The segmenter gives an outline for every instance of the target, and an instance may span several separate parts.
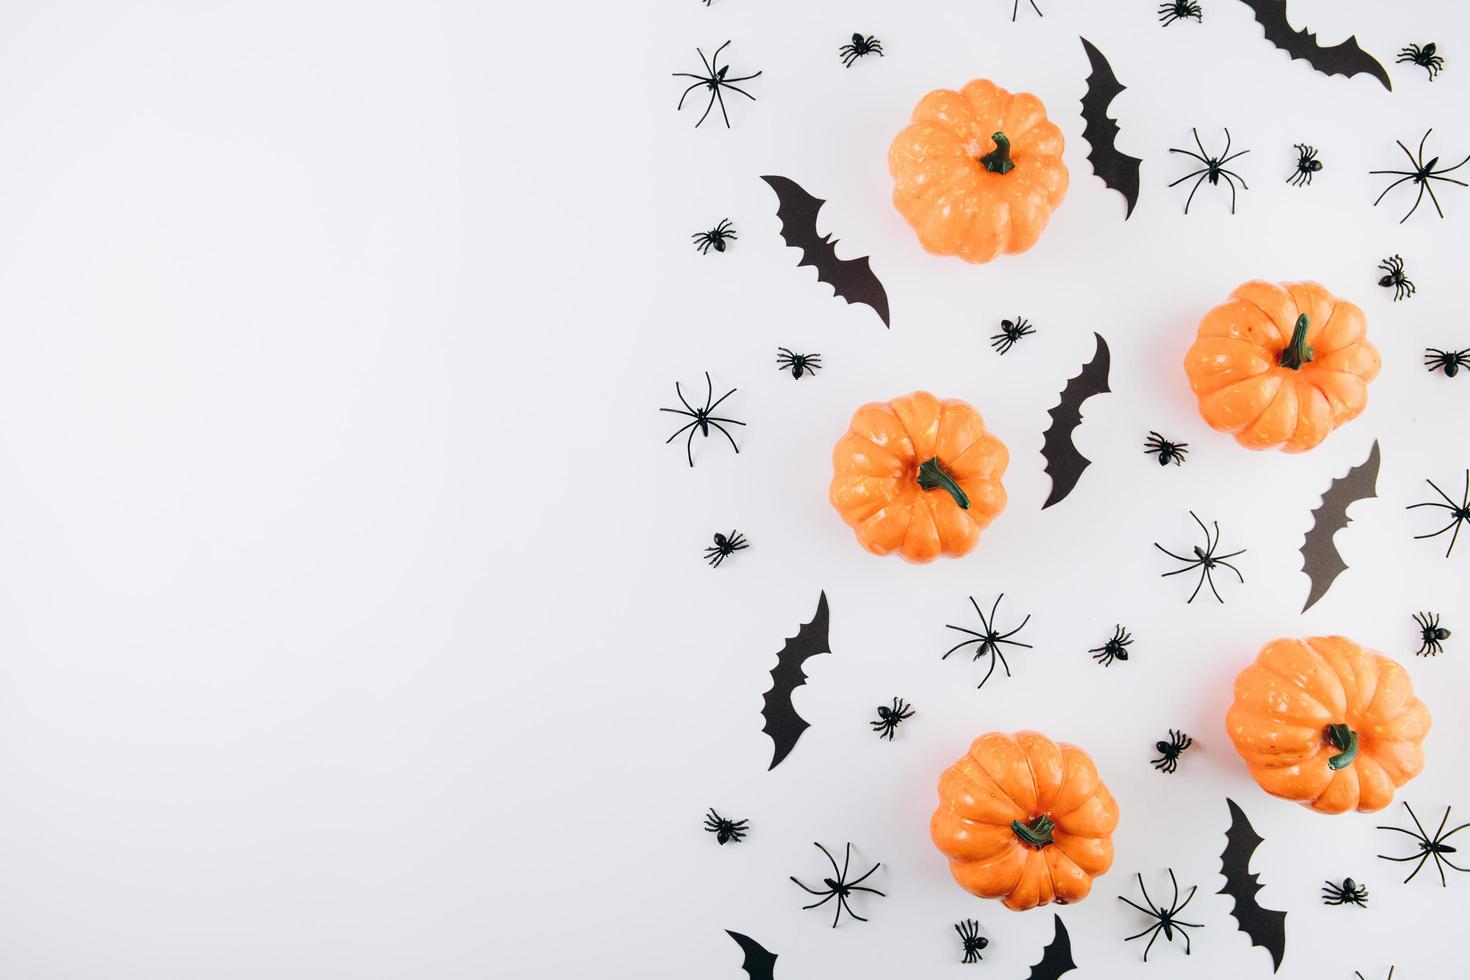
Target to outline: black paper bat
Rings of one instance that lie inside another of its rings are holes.
[[[828,603],[822,591],[814,618],[800,627],[795,637],[788,638],[779,655],[777,664],[770,672],[774,686],[763,695],[763,732],[770,736],[774,744],[773,758],[769,768],[773,769],[791,752],[800,736],[810,725],[796,713],[792,700],[793,691],[806,682],[803,664],[812,656],[831,653],[828,637]]]
[[[1380,463],[1379,444],[1375,441],[1369,454],[1363,463],[1349,469],[1345,475],[1332,481],[1322,498],[1322,504],[1312,511],[1314,524],[1307,532],[1300,550],[1303,560],[1303,569],[1309,578],[1310,586],[1303,613],[1324,596],[1337,577],[1348,567],[1335,546],[1334,535],[1348,525],[1347,508],[1356,501],[1377,496],[1376,487]]]
[[[778,957],[767,950],[756,941],[745,935],[726,929],[727,934],[740,946],[744,953],[742,968],[748,975],[751,980],[773,980],[774,965]]]
[[[1053,940],[1045,947],[1041,960],[1031,968],[1027,980],[1055,980],[1067,972],[1078,968],[1073,960],[1069,935],[1062,920],[1054,912],[1055,932]]]
[[[1241,0],[1252,10],[1256,20],[1263,26],[1265,38],[1292,58],[1305,60],[1316,70],[1324,74],[1351,76],[1364,73],[1372,75],[1391,91],[1391,81],[1383,65],[1360,48],[1354,35],[1336,45],[1326,47],[1319,44],[1314,34],[1306,30],[1292,31],[1286,16],[1286,0]]]
[[[1082,367],[1080,373],[1069,380],[1062,391],[1058,404],[1047,412],[1052,421],[1044,433],[1042,455],[1046,461],[1045,470],[1052,478],[1052,489],[1042,509],[1049,507],[1065,498],[1074,488],[1090,461],[1077,450],[1072,440],[1073,433],[1082,420],[1081,405],[1087,399],[1097,394],[1111,392],[1108,384],[1110,357],[1108,345],[1100,334],[1096,334],[1096,351],[1092,359]]]
[[[850,260],[838,259],[835,249],[836,241],[827,236],[819,236],[816,229],[817,214],[825,201],[814,197],[794,181],[782,176],[769,175],[762,177],[776,193],[779,201],[777,215],[782,224],[781,235],[787,246],[800,249],[803,256],[797,267],[810,265],[816,269],[818,281],[832,285],[836,295],[851,304],[860,303],[868,305],[876,311],[885,325],[889,326],[889,307],[885,289],[872,271],[867,256]]]
[[[1107,115],[1108,105],[1126,89],[1118,80],[1105,56],[1086,38],[1080,38],[1091,64],[1091,72],[1086,82],[1088,90],[1081,101],[1084,124],[1083,138],[1090,146],[1088,158],[1096,175],[1102,179],[1105,185],[1124,195],[1127,204],[1126,221],[1136,205],[1140,187],[1140,159],[1122,153],[1116,148],[1115,141],[1119,131],[1116,121]]]
[[[1273,960],[1273,973],[1279,970],[1284,954],[1286,912],[1261,908],[1255,897],[1261,886],[1258,874],[1249,873],[1250,861],[1256,849],[1262,841],[1243,812],[1234,801],[1227,798],[1232,822],[1226,834],[1227,842],[1221,857],[1225,885],[1217,894],[1227,895],[1235,901],[1231,914],[1239,924],[1239,929],[1250,938],[1252,945],[1266,948]]]

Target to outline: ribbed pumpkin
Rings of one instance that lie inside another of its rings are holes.
[[[1204,419],[1215,429],[1232,433],[1240,444],[1253,449],[1278,448],[1287,452],[1301,452],[1315,447],[1338,426],[1358,416],[1367,405],[1367,387],[1381,368],[1380,354],[1366,338],[1367,322],[1361,309],[1312,282],[1276,284],[1254,279],[1239,286],[1225,303],[1212,309],[1200,324],[1196,340],[1184,358],[1184,367]]]
[[[1262,649],[1255,662],[1236,676],[1234,701],[1226,716],[1226,730],[1257,783],[1271,794],[1302,803],[1322,813],[1380,810],[1392,802],[1395,790],[1423,770],[1424,756],[1421,744],[1431,726],[1430,712],[1414,694],[1409,674],[1397,663],[1342,636],[1273,640]]]
[[[895,551],[911,562],[929,562],[940,555],[961,556],[976,546],[982,529],[1006,506],[1006,494],[1000,482],[1009,460],[1006,446],[985,430],[980,413],[962,400],[940,400],[928,392],[918,392],[886,402],[864,404],[854,414],[848,431],[833,448],[834,473],[828,497],[844,522],[853,528],[860,544],[875,554],[886,555]]]
[[[1094,879],[1109,870],[1114,855],[1111,837],[1119,819],[1118,807],[1087,754],[1071,744],[1055,743],[1038,732],[1025,731],[1014,734],[990,733],[976,738],[965,755],[939,777],[940,804],[931,820],[931,839],[948,858],[952,876],[964,889],[982,898],[1001,898],[1010,909],[1026,910],[1055,901],[1063,905],[1087,897]]]

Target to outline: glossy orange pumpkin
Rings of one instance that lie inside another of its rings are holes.
[[[1301,452],[1316,446],[1338,426],[1358,416],[1367,405],[1367,388],[1381,367],[1379,352],[1366,338],[1367,322],[1361,309],[1312,282],[1274,284],[1254,279],[1239,286],[1225,303],[1211,310],[1200,324],[1197,337],[1183,363],[1204,419],[1215,429],[1232,433],[1240,444],[1253,449],[1279,448],[1287,452]]]
[[[988,80],[974,80],[958,92],[945,89],[929,92],[915,107],[910,124],[898,133],[889,149],[889,169],[894,180],[893,203],[917,233],[921,245],[931,253],[958,256],[972,263],[988,262],[1000,253],[1019,253],[1034,245],[1067,192],[1069,176],[1063,160],[1064,139],[1060,130],[1047,119],[1045,107],[1036,96],[1026,93],[1011,94]]]
[[[910,562],[928,562],[941,555],[960,556],[972,550],[981,532],[1006,505],[1006,495],[1000,480],[1008,463],[1008,449],[985,429],[980,414],[963,400],[940,400],[926,392],[918,392],[884,403],[863,404],[854,414],[848,431],[833,450],[834,475],[829,489],[829,500],[866,549],[882,556],[896,551]]]
[[[1226,716],[1226,730],[1257,783],[1268,792],[1332,815],[1354,809],[1370,813],[1388,806],[1396,789],[1418,774],[1425,764],[1421,743],[1432,725],[1429,710],[1415,696],[1409,675],[1398,663],[1340,636],[1274,640],[1265,646],[1254,663],[1236,677],[1234,702]]]

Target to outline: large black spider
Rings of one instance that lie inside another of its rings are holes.
[[[1015,345],[1023,337],[1034,334],[1035,330],[1025,318],[1018,316],[1015,320],[1005,319],[1001,321],[1001,332],[990,337],[991,345],[999,354],[1003,355]]]
[[[1365,886],[1359,885],[1351,877],[1344,879],[1340,887],[1331,881],[1324,882],[1323,901],[1325,905],[1345,905],[1349,904],[1366,908],[1368,901],[1368,890]]]
[[[1171,188],[1193,177],[1199,177],[1186,202],[1185,214],[1187,214],[1194,194],[1206,179],[1213,186],[1218,184],[1220,178],[1224,177],[1231,190],[1231,214],[1235,214],[1236,192],[1235,181],[1239,180],[1241,188],[1248,189],[1248,185],[1238,173],[1225,169],[1224,164],[1249,152],[1249,149],[1230,155],[1231,138],[1227,127],[1224,131],[1226,136],[1226,148],[1220,157],[1212,157],[1205,151],[1198,135],[1197,128],[1192,130],[1196,143],[1199,148],[1199,154],[1185,149],[1170,148],[1170,152],[1184,154],[1194,158],[1205,165],[1203,168],[1190,173],[1169,184]]]
[[[1109,666],[1115,659],[1126,662],[1129,658],[1127,647],[1131,644],[1132,638],[1128,631],[1119,625],[1115,625],[1115,634],[1106,641],[1103,646],[1089,650],[1095,660],[1105,667]]]
[[[1399,179],[1391,183],[1374,202],[1374,207],[1395,187],[1407,181],[1419,184],[1419,190],[1415,203],[1399,222],[1405,223],[1422,201],[1423,196],[1427,192],[1441,218],[1445,217],[1429,181],[1438,180],[1461,186],[1470,186],[1464,181],[1443,176],[1460,168],[1470,161],[1470,155],[1451,168],[1435,169],[1440,157],[1435,157],[1425,163],[1423,157],[1425,144],[1433,129],[1428,129],[1420,142],[1417,156],[1409,151],[1402,141],[1395,141],[1409,159],[1413,168],[1411,171],[1381,170],[1369,171],[1372,175],[1399,175]]]
[[[1429,371],[1442,370],[1447,377],[1455,377],[1461,368],[1470,368],[1470,348],[1457,351],[1449,351],[1432,348],[1427,348],[1425,354],[1425,362]]]
[[[1446,558],[1450,556],[1457,539],[1461,523],[1470,523],[1470,469],[1467,469],[1465,489],[1461,503],[1456,504],[1431,480],[1425,480],[1446,502],[1431,501],[1411,505],[1405,509],[1415,509],[1421,507],[1434,507],[1451,511],[1451,522],[1438,531],[1427,534],[1414,536],[1416,540],[1435,537],[1453,529],[1451,540],[1446,552]]]
[[[1013,7],[1013,23],[1016,21],[1018,13],[1020,0],[1015,0]],[[1035,0],[1028,0],[1028,1],[1038,16],[1044,16],[1036,4]]]
[[[1287,179],[1288,184],[1299,186],[1310,184],[1313,175],[1323,169],[1323,163],[1317,159],[1317,151],[1314,147],[1304,144],[1294,144],[1294,148],[1298,151],[1299,155],[1293,174]]]
[[[660,411],[689,416],[693,421],[681,427],[666,440],[666,445],[687,430],[689,434],[686,445],[686,454],[690,467],[693,468],[692,451],[692,439],[696,433],[708,438],[712,427],[725,434],[735,452],[739,454],[739,449],[729,431],[724,428],[722,423],[745,426],[744,422],[722,417],[713,416],[711,412],[721,403],[738,389],[733,388],[719,399],[712,401],[712,384],[709,373],[705,372],[707,384],[707,404],[701,409],[694,409],[684,398],[678,382],[676,380],[676,393],[683,405],[683,409],[669,408],[659,408]]]
[[[958,932],[963,944],[963,956],[962,963],[974,963],[982,960],[981,951],[988,947],[989,943],[988,939],[979,935],[979,925],[977,921],[968,919],[954,924],[954,928]]]
[[[798,380],[805,374],[814,375],[821,367],[821,359],[819,354],[797,354],[786,348],[779,347],[777,360],[778,368],[782,370],[790,370],[793,378]]]
[[[1443,650],[1443,642],[1451,637],[1451,630],[1440,626],[1440,618],[1437,613],[1421,612],[1412,616],[1420,629],[1421,647],[1415,651],[1415,656],[1435,656]]]
[[[870,722],[872,729],[878,733],[880,739],[885,738],[892,741],[897,727],[901,722],[913,716],[914,712],[911,706],[895,696],[892,700],[892,707],[881,705],[877,707],[878,719]]]
[[[1151,760],[1151,764],[1157,769],[1167,774],[1176,772],[1180,755],[1192,745],[1192,738],[1182,732],[1170,729],[1169,733],[1170,737],[1168,741],[1160,740],[1155,743],[1155,750],[1161,753],[1161,758]]]
[[[748,820],[733,821],[720,815],[711,808],[706,816],[704,829],[709,832],[715,834],[719,844],[723,845],[729,842],[738,843],[742,841],[748,824]]]
[[[728,40],[715,51],[713,58],[706,59],[701,49],[697,48],[705,69],[706,75],[687,73],[672,73],[672,77],[687,77],[696,79],[681,96],[675,111],[681,110],[687,94],[703,85],[710,91],[710,99],[706,109],[696,124],[697,129],[709,114],[714,105],[718,100],[726,126],[731,128],[721,92],[721,88],[728,88],[754,101],[756,97],[732,83],[746,81],[763,74],[760,70],[751,75],[729,78],[727,75],[728,67],[718,67],[719,54],[732,42]]]
[[[1158,11],[1162,25],[1167,26],[1176,21],[1193,17],[1198,22],[1202,22],[1202,9],[1198,3],[1193,0],[1171,0],[1160,5]]]
[[[1457,853],[1456,847],[1443,843],[1460,830],[1470,827],[1470,823],[1460,824],[1447,832],[1443,831],[1451,809],[1447,806],[1440,825],[1433,837],[1427,835],[1408,803],[1403,802],[1418,832],[1403,828],[1379,825],[1376,829],[1389,830],[1405,834],[1416,840],[1420,852],[1406,857],[1393,857],[1385,855],[1377,855],[1383,859],[1396,862],[1418,861],[1414,869],[1404,881],[1405,885],[1416,876],[1432,856],[1444,887],[1448,887],[1444,869],[1445,864],[1457,871],[1470,871],[1457,865],[1443,855]]]
[[[713,536],[713,546],[704,549],[706,561],[713,567],[718,567],[722,562],[736,551],[745,549],[749,546],[745,538],[736,530],[732,530],[728,536],[722,533],[716,532]]]
[[[875,52],[880,57],[884,56],[881,42],[873,36],[865,36],[859,33],[854,33],[851,37],[851,43],[843,45],[839,50],[844,66],[849,68],[859,58]]]
[[[1404,263],[1400,256],[1396,255],[1383,259],[1377,267],[1387,273],[1377,281],[1379,285],[1386,288],[1392,287],[1396,293],[1393,298],[1395,302],[1411,296],[1417,291],[1413,282],[1407,278],[1404,272]]]
[[[1438,72],[1444,68],[1444,59],[1437,54],[1437,45],[1431,41],[1422,46],[1411,43],[1400,51],[1395,63],[1409,63],[1426,68],[1429,80],[1433,81]]]
[[[968,597],[981,621],[984,632],[976,632],[963,627],[946,624],[946,627],[968,635],[973,638],[958,643],[943,655],[942,660],[957,650],[971,644],[978,644],[973,661],[989,654],[990,665],[984,678],[976,688],[982,688],[990,678],[998,658],[1005,670],[1007,676],[1011,675],[1000,645],[1007,644],[1029,649],[1032,645],[1009,639],[1029,623],[1029,613],[1018,627],[1006,633],[999,633],[994,624],[999,603],[1003,597],[1003,593],[997,597],[988,620],[973,597]]]
[[[1125,897],[1119,896],[1122,901],[1156,920],[1155,924],[1132,936],[1126,937],[1127,942],[1151,934],[1143,956],[1144,962],[1160,932],[1164,934],[1167,942],[1173,942],[1175,929],[1184,938],[1186,955],[1190,955],[1190,941],[1186,928],[1197,928],[1203,925],[1180,921],[1174,917],[1187,906],[1194,896],[1197,886],[1191,887],[1187,896],[1180,903],[1178,885],[1173,870],[1169,869],[1174,894],[1170,907],[1159,906],[1155,909],[1148,895],[1140,874],[1136,876],[1145,904],[1149,907],[1141,906]]]
[[[1159,466],[1167,466],[1171,461],[1176,465],[1182,465],[1188,453],[1187,443],[1181,442],[1173,442],[1165,439],[1157,432],[1151,431],[1145,445],[1145,453],[1150,455],[1157,454]]]
[[[1205,535],[1205,547],[1194,546],[1194,559],[1176,554],[1154,542],[1156,548],[1170,557],[1186,563],[1183,567],[1172,572],[1162,573],[1161,578],[1188,572],[1198,567],[1201,571],[1199,582],[1187,602],[1191,604],[1203,585],[1207,580],[1218,602],[1224,603],[1213,582],[1212,571],[1218,566],[1223,566],[1234,572],[1243,585],[1243,576],[1238,569],[1226,560],[1245,553],[1245,549],[1223,555],[1216,555],[1220,534],[1218,522],[1214,522],[1214,532],[1213,537],[1202,521],[1190,510],[1190,515],[1201,528]]]
[[[861,891],[886,896],[882,891],[859,885],[878,869],[882,865],[877,863],[862,876],[850,882],[846,881],[850,859],[851,843],[847,844],[843,865],[840,871],[832,855],[820,843],[814,842],[827,858],[832,865],[835,878],[823,878],[824,890],[816,890],[807,886],[791,875],[791,880],[810,894],[824,896],[817,902],[803,907],[803,909],[811,909],[821,906],[835,897],[838,903],[834,917],[833,928],[837,926],[840,916],[844,910],[853,918],[860,921],[869,921],[854,912],[847,903],[852,891]]]
[[[726,250],[728,241],[734,241],[738,237],[729,218],[721,220],[717,226],[708,231],[696,233],[692,235],[696,249],[702,254],[706,254],[711,247],[716,251],[722,253]]]

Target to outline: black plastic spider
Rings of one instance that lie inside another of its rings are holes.
[[[1215,551],[1218,546],[1220,533],[1218,522],[1214,522],[1214,536],[1191,510],[1190,515],[1205,533],[1206,541],[1205,549],[1195,545],[1193,559],[1178,555],[1154,542],[1156,548],[1170,557],[1186,563],[1184,567],[1168,573],[1162,573],[1161,578],[1188,572],[1198,567],[1201,571],[1200,580],[1187,602],[1191,604],[1207,580],[1211,586],[1212,592],[1220,603],[1224,603],[1213,582],[1212,572],[1216,567],[1222,565],[1235,573],[1243,585],[1243,576],[1238,569],[1225,560],[1245,553],[1245,549],[1223,555],[1216,555]]]
[[[733,821],[720,815],[711,808],[706,817],[704,830],[714,834],[719,844],[723,845],[729,842],[738,843],[742,841],[748,824],[748,820]]]
[[[791,875],[791,880],[810,894],[824,896],[820,901],[803,907],[803,909],[811,909],[821,906],[835,897],[838,901],[833,923],[833,929],[837,926],[840,916],[844,910],[853,918],[860,921],[869,921],[855,913],[847,903],[852,891],[863,891],[886,897],[884,893],[873,888],[860,886],[861,882],[865,880],[881,866],[878,862],[865,874],[851,882],[846,881],[850,859],[851,843],[847,844],[843,866],[840,870],[829,852],[819,843],[814,842],[831,863],[836,878],[823,878],[826,889],[821,891],[810,888]]]
[[[1446,558],[1450,556],[1457,539],[1461,523],[1470,523],[1470,470],[1467,470],[1465,488],[1461,503],[1457,505],[1431,480],[1425,480],[1447,503],[1432,501],[1411,505],[1405,509],[1415,509],[1421,507],[1434,507],[1449,510],[1452,518],[1451,522],[1437,532],[1415,536],[1415,540],[1435,537],[1453,529],[1452,538],[1446,552]]]
[[[960,642],[945,653],[941,659],[945,659],[953,652],[971,644],[979,644],[973,660],[977,660],[986,655],[990,655],[990,665],[984,678],[976,688],[982,688],[990,678],[998,658],[1005,670],[1007,676],[1011,675],[1000,645],[1007,644],[1029,649],[1033,646],[1008,638],[1019,632],[1029,621],[1029,613],[1018,627],[1006,633],[998,633],[994,626],[996,612],[1004,593],[997,597],[988,620],[973,597],[969,598],[982,623],[983,633],[952,625],[946,623],[946,627],[968,635],[973,638]]]
[[[1465,872],[1470,870],[1456,865],[1443,855],[1457,853],[1457,849],[1443,842],[1465,827],[1470,827],[1470,823],[1460,824],[1447,832],[1443,831],[1451,809],[1447,806],[1440,825],[1432,839],[1428,836],[1406,801],[1405,806],[1414,822],[1417,832],[1402,828],[1380,825],[1377,829],[1389,830],[1405,834],[1416,839],[1419,853],[1404,857],[1378,856],[1383,859],[1396,862],[1418,861],[1414,869],[1404,881],[1405,885],[1416,876],[1432,856],[1444,888],[1447,882],[1444,870],[1446,865],[1457,871]]]
[[[912,707],[896,696],[892,701],[892,707],[879,705],[876,710],[879,716],[878,720],[869,722],[873,730],[878,733],[880,739],[886,738],[892,742],[897,725],[914,715]]]
[[[713,537],[713,546],[704,549],[706,561],[713,567],[718,567],[722,562],[736,551],[746,549],[748,544],[745,538],[736,530],[732,530],[728,536],[722,533],[715,533]]]
[[[1167,774],[1177,771],[1179,756],[1192,745],[1192,739],[1186,734],[1172,729],[1168,731],[1171,738],[1167,741],[1160,740],[1155,743],[1155,750],[1161,753],[1161,757],[1150,762],[1157,769]]]
[[[1176,443],[1165,439],[1157,432],[1151,431],[1145,445],[1145,452],[1150,455],[1157,454],[1159,466],[1167,466],[1171,461],[1176,465],[1182,465],[1188,453],[1187,443],[1181,442]]]
[[[1015,0],[1013,7],[1013,23],[1016,21],[1018,13],[1020,0]],[[1044,16],[1036,4],[1035,0],[1028,0],[1028,1],[1038,16]]]
[[[1420,628],[1421,647],[1415,651],[1415,656],[1435,656],[1443,650],[1443,642],[1451,637],[1451,630],[1440,626],[1440,616],[1436,613],[1423,612],[1415,614],[1413,618]]]
[[[779,347],[777,362],[779,369],[785,370],[789,369],[794,379],[799,379],[805,374],[813,375],[821,368],[820,355],[816,354],[797,354],[786,348]]]
[[[701,49],[697,48],[705,69],[706,75],[687,73],[672,73],[672,77],[687,77],[696,79],[681,96],[676,111],[681,110],[686,97],[693,90],[703,86],[710,91],[710,99],[706,109],[696,124],[697,129],[709,114],[714,105],[718,100],[727,129],[730,125],[721,89],[728,88],[756,102],[756,97],[731,83],[750,80],[762,74],[760,70],[751,75],[727,78],[728,67],[718,67],[719,54],[732,42],[728,40],[717,49],[712,58],[706,59]]]
[[[875,52],[880,57],[884,56],[881,42],[873,36],[865,36],[859,33],[854,33],[851,37],[851,43],[842,46],[839,50],[844,66],[849,68],[859,58]]]
[[[1187,906],[1194,896],[1197,886],[1191,887],[1183,902],[1179,902],[1179,889],[1174,873],[1169,869],[1174,894],[1172,903],[1169,907],[1160,906],[1155,909],[1142,881],[1141,874],[1136,876],[1145,904],[1149,907],[1141,906],[1125,897],[1119,896],[1122,901],[1157,920],[1155,924],[1132,936],[1126,937],[1127,942],[1151,934],[1143,958],[1145,962],[1153,944],[1161,931],[1168,942],[1172,942],[1176,928],[1184,940],[1186,956],[1190,954],[1190,941],[1186,928],[1199,928],[1201,924],[1189,923],[1178,920],[1174,917]]]
[[[1437,54],[1437,44],[1430,42],[1421,47],[1413,42],[1399,52],[1396,63],[1409,63],[1426,68],[1429,80],[1433,81],[1435,77],[1444,67],[1444,59]]]
[[[738,238],[730,219],[722,219],[716,227],[708,231],[692,234],[696,249],[702,254],[706,254],[711,247],[716,251],[722,253],[726,251],[728,241],[732,241]]]
[[[1005,319],[1001,321],[1001,332],[991,337],[991,345],[999,354],[1003,355],[1025,336],[1034,334],[1035,330],[1025,318],[1017,316],[1016,320]]]
[[[1470,348],[1457,351],[1448,351],[1432,348],[1427,348],[1425,354],[1425,362],[1429,371],[1442,370],[1447,377],[1455,377],[1461,368],[1470,368]]]
[[[1344,905],[1349,904],[1366,908],[1368,901],[1368,889],[1356,883],[1351,877],[1344,879],[1340,887],[1331,881],[1324,882],[1323,897],[1324,905]]]
[[[1205,164],[1204,168],[1190,173],[1170,184],[1171,188],[1193,177],[1199,177],[1186,202],[1185,214],[1187,214],[1194,194],[1206,179],[1212,186],[1217,185],[1222,175],[1230,186],[1232,195],[1231,214],[1235,214],[1236,192],[1235,181],[1239,180],[1241,188],[1248,189],[1248,185],[1240,175],[1224,168],[1225,164],[1251,151],[1240,151],[1234,155],[1230,154],[1231,138],[1228,129],[1225,129],[1226,145],[1224,153],[1219,157],[1210,157],[1203,147],[1196,129],[1192,130],[1200,153],[1184,149],[1170,148],[1170,152],[1185,154]]]
[[[1323,169],[1323,163],[1317,159],[1317,151],[1314,147],[1304,144],[1294,144],[1294,148],[1298,150],[1299,156],[1294,173],[1287,180],[1288,184],[1299,186],[1310,184],[1313,175]]]
[[[979,935],[979,925],[977,921],[967,919],[955,924],[954,927],[962,940],[964,956],[962,962],[967,964],[982,961],[981,951],[988,947],[989,943],[988,939]]]
[[[1132,637],[1121,625],[1117,625],[1113,636],[1107,640],[1103,646],[1091,649],[1087,652],[1094,654],[1093,659],[1099,662],[1102,666],[1107,667],[1115,660],[1127,661],[1130,657],[1127,648],[1132,643]]]
[[[1393,298],[1395,302],[1413,295],[1416,291],[1415,284],[1404,275],[1404,263],[1400,256],[1395,255],[1381,261],[1377,267],[1388,273],[1377,281],[1380,286],[1394,288],[1395,294]]]
[[[1430,182],[1435,179],[1461,186],[1470,186],[1467,182],[1443,176],[1460,168],[1470,161],[1470,155],[1451,168],[1435,169],[1440,157],[1435,157],[1425,163],[1423,159],[1424,146],[1433,129],[1428,129],[1421,141],[1416,158],[1400,140],[1396,142],[1409,159],[1414,169],[1410,171],[1384,170],[1369,171],[1372,175],[1399,175],[1399,179],[1391,183],[1374,202],[1374,207],[1395,187],[1407,181],[1419,184],[1419,191],[1415,203],[1399,223],[1405,223],[1422,201],[1423,196],[1427,191],[1440,217],[1444,215]]]
[[[687,430],[689,434],[686,445],[686,454],[690,467],[693,468],[692,451],[692,439],[696,433],[708,438],[712,427],[725,434],[735,452],[739,454],[739,449],[729,431],[725,429],[721,423],[725,423],[744,426],[744,422],[722,417],[717,417],[710,414],[721,403],[738,389],[733,388],[719,399],[712,402],[712,384],[709,373],[705,372],[707,384],[707,399],[705,407],[701,409],[694,409],[684,398],[678,382],[676,380],[676,392],[683,405],[683,409],[667,408],[659,408],[660,411],[688,416],[694,420],[679,429],[666,440],[666,445]]]
[[[1171,0],[1160,5],[1158,11],[1162,25],[1167,26],[1176,21],[1193,17],[1198,22],[1202,22],[1202,8],[1193,0]]]

